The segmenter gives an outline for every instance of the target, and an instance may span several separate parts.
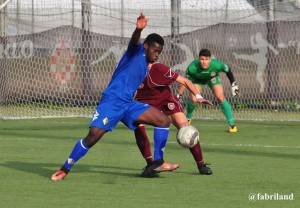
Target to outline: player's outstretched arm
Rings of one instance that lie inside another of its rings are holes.
[[[197,101],[199,103],[208,105],[213,106],[213,103],[211,101],[207,100],[202,97],[198,97],[198,99],[196,95]]]
[[[181,84],[179,89],[177,93],[182,95],[184,90],[187,88],[193,95],[200,94],[196,88],[195,87],[193,83],[188,79],[181,75],[179,75],[176,80],[177,83]]]
[[[143,13],[141,13],[137,19],[136,26],[136,28],[133,33],[130,41],[133,45],[138,45],[139,43],[139,42],[141,35],[142,30],[147,26],[148,18],[147,19]]]
[[[181,83],[177,92],[177,94],[182,95],[184,92],[186,88],[185,85],[182,84]]]
[[[201,96],[199,91],[195,88],[194,84],[188,79],[180,75],[179,75],[176,80],[180,85],[181,83],[181,85],[178,91],[178,95],[182,95],[183,92],[186,87],[195,97],[198,103],[206,104],[210,105],[214,105],[211,102],[205,99]],[[183,89],[180,89],[181,88]],[[180,91],[181,90],[183,91]]]

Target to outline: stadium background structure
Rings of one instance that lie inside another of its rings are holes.
[[[230,87],[225,78],[221,75],[229,101],[231,102],[236,120],[270,120],[299,121],[300,86],[299,81],[300,52],[299,1],[292,0],[284,1],[250,1],[232,1],[220,0],[212,2],[207,0],[139,1],[92,1],[67,0],[63,1],[38,1],[2,0],[1,4],[8,2],[0,11],[1,28],[0,49],[0,119],[47,117],[83,117],[90,116],[101,95],[101,91],[106,87],[120,55],[115,52],[124,50],[135,21],[136,14],[143,11],[149,18],[149,24],[144,34],[156,32],[164,36],[167,43],[160,60],[183,74],[188,62],[197,57],[200,48],[210,48],[215,57],[231,66],[234,71],[242,95],[234,99],[230,98]],[[217,108],[202,106],[195,113],[195,118],[208,119],[223,119]],[[254,47],[250,40],[261,33],[263,40],[274,47],[278,54],[262,43]],[[207,99],[215,100],[209,90],[205,90],[203,94]],[[260,64],[267,63],[258,79],[257,72]],[[244,57],[259,55],[256,62]],[[260,82],[264,82],[264,88],[260,87]],[[268,52],[259,54],[264,50]]]

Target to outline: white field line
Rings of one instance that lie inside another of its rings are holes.
[[[245,147],[266,148],[273,148],[294,149],[300,149],[300,146],[287,146],[281,145],[283,146],[277,145],[266,145],[248,144],[231,144],[205,143],[201,143],[202,146],[211,146],[230,147]],[[1,137],[0,142],[3,141],[42,141],[51,140],[53,139],[45,138],[37,138],[31,137],[33,138],[23,137],[19,137],[17,138],[2,138]],[[167,142],[170,144],[177,144],[177,142]],[[69,140],[74,140],[72,139],[71,139]],[[135,143],[135,141],[132,142]]]
[[[269,145],[265,145],[249,144],[224,144],[208,143],[209,144],[204,143],[203,145],[212,146],[223,146],[232,147],[230,146],[237,147],[251,147],[268,148],[289,148],[300,149],[300,146],[285,146]]]
[[[249,144],[226,144],[210,143],[201,143],[202,147],[203,145],[206,146],[213,146],[230,147],[248,147],[269,148],[285,148],[296,149],[300,149],[300,146],[285,146],[281,145],[283,146],[271,145],[265,145]],[[172,143],[177,144],[177,142],[169,142],[167,143]]]
[[[43,141],[50,140],[52,139],[44,138],[37,138],[31,137],[33,138],[27,137],[18,137],[16,138],[0,138],[0,141]]]

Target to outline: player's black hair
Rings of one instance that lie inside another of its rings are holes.
[[[211,57],[211,53],[209,49],[201,49],[199,53],[199,57],[202,56]]]
[[[164,40],[159,34],[153,33],[151,34],[149,34],[146,38],[144,42],[144,43],[148,43],[146,44],[150,45],[155,42],[163,46],[164,44]]]

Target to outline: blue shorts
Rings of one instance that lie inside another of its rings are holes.
[[[134,100],[128,102],[121,99],[117,97],[105,95],[103,94],[101,99],[95,111],[91,122],[89,127],[97,127],[104,130],[112,131],[119,121],[123,122],[127,127],[133,130],[136,129],[139,124],[134,123],[140,115],[151,107],[149,104],[142,103]]]

